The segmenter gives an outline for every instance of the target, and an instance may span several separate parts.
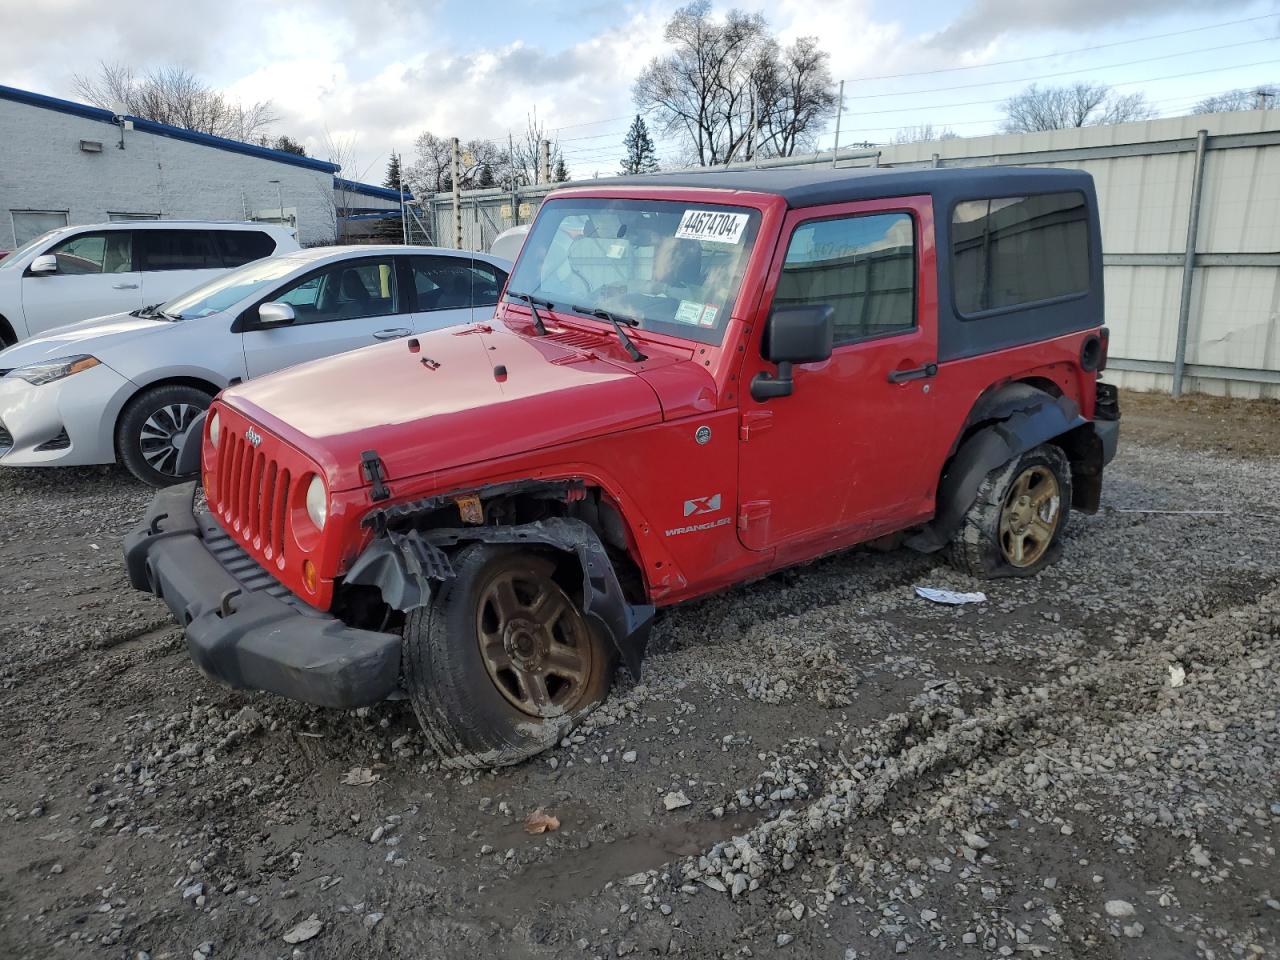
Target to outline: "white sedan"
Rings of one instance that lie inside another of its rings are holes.
[[[218,391],[231,384],[307,360],[320,358],[384,340],[491,317],[512,265],[506,260],[482,253],[408,246],[321,247],[248,264],[163,304],[59,328],[0,352],[0,465],[31,467],[122,462],[138,478],[157,487],[184,479],[176,467],[189,427]]]

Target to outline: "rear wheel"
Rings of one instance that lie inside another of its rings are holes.
[[[194,474],[184,475],[177,472],[177,464],[182,447],[188,442],[199,442],[199,436],[189,436],[189,430],[198,415],[209,407],[212,399],[209,394],[195,387],[171,383],[144,391],[127,404],[118,422],[116,434],[116,445],[121,461],[135,477],[154,487],[162,487],[196,478]]]
[[[411,613],[405,622],[403,668],[410,701],[429,740],[449,765],[471,767],[499,766],[519,762],[551,747],[608,694],[616,659],[611,645],[592,628],[581,612],[579,599],[556,576],[556,563],[548,557],[501,546],[476,543],[454,557],[455,578],[442,584],[428,605]]]
[[[1044,443],[992,471],[984,479],[950,546],[950,558],[957,568],[976,577],[991,577],[1034,574],[1056,558],[1058,543],[1068,521],[1072,491],[1070,467],[1063,450],[1056,446]]]

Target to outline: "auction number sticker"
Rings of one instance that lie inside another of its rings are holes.
[[[719,212],[693,209],[685,211],[675,235],[677,239],[687,239],[730,244],[739,243],[749,218],[749,214]]]

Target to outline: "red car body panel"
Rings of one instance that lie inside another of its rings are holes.
[[[324,475],[330,490],[329,516],[323,535],[309,524],[299,491],[290,494],[289,517],[311,533],[289,534],[281,555],[247,545],[290,589],[319,608],[329,608],[335,584],[372,537],[360,521],[375,507],[523,479],[581,478],[618,506],[649,601],[661,605],[682,601],[924,521],[934,512],[939,477],[979,397],[1013,379],[1050,383],[1091,418],[1095,378],[1079,365],[1081,346],[1095,329],[940,364],[936,377],[891,384],[888,373],[934,362],[938,343],[938,270],[932,199],[924,195],[789,210],[779,196],[741,191],[631,187],[573,189],[557,196],[642,198],[743,205],[761,210],[761,228],[720,345],[704,345],[643,329],[628,331],[649,359],[633,364],[608,323],[543,309],[550,336],[536,337],[527,306],[503,302],[491,322],[417,336],[415,345],[400,340],[308,364],[226,390],[215,405],[233,431],[261,427],[260,456]],[[747,389],[753,376],[774,366],[761,358],[761,339],[792,228],[799,222],[839,215],[892,211],[911,214],[917,241],[916,328],[835,348],[829,360],[795,368],[795,393],[783,402],[755,402]],[[206,436],[204,455],[212,505],[229,517],[224,468]],[[392,499],[376,505],[360,465],[363,450],[380,456]],[[303,559],[311,559],[319,573],[316,591],[308,591],[299,572]]]

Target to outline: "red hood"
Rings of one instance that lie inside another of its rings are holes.
[[[675,351],[650,349],[648,360],[636,365],[614,354],[613,335],[564,331],[545,338],[518,336],[498,322],[418,335],[419,351],[412,352],[408,340],[399,340],[300,365],[227,389],[221,398],[302,452],[323,469],[332,491],[361,487],[360,453],[375,449],[392,480],[651,424],[663,418],[658,389],[672,394],[669,409],[710,406],[715,396],[710,375]],[[646,376],[659,371],[656,390]],[[505,380],[494,371],[505,366]]]

